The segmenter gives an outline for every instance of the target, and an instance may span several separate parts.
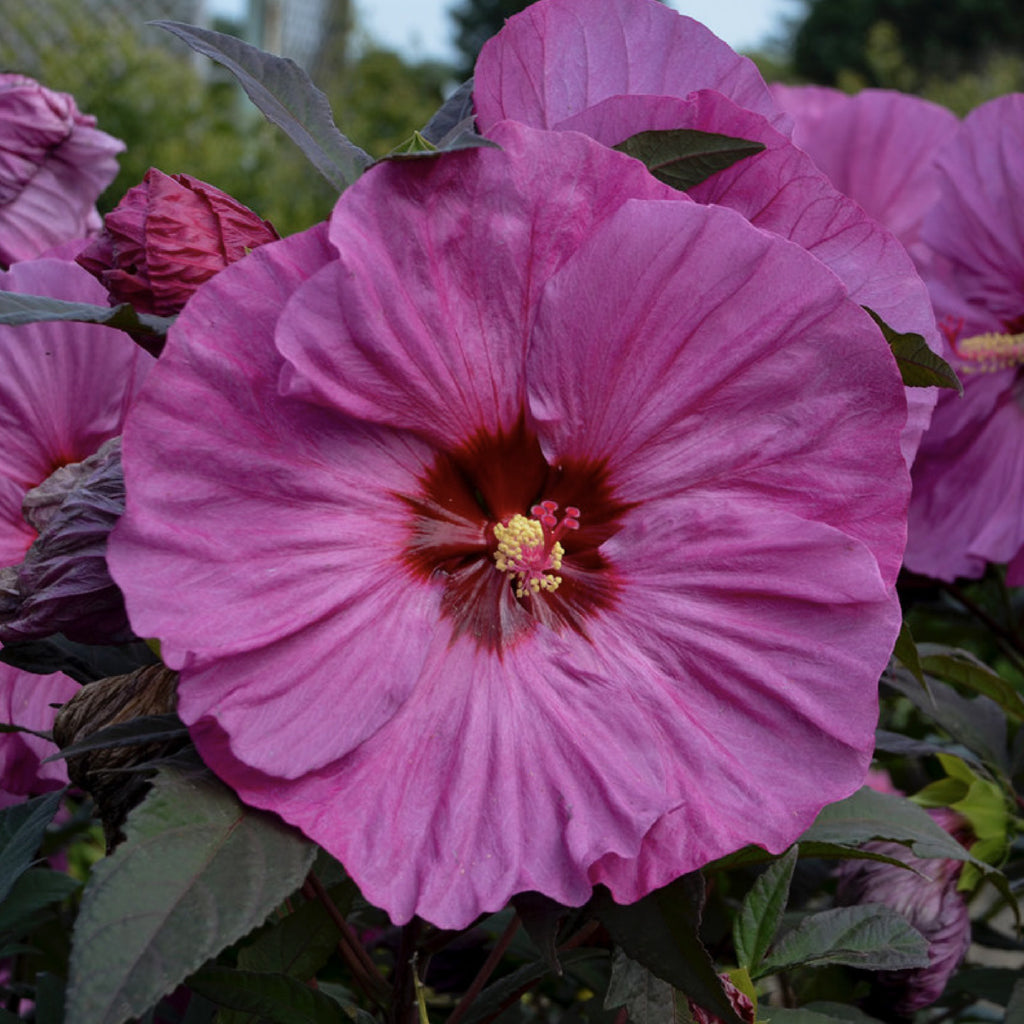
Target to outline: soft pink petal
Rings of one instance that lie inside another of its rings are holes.
[[[1024,191],[1024,180],[1019,155],[1024,145],[1024,94],[1014,94],[993,100],[970,112],[959,132],[937,156],[942,194],[927,218],[923,231],[925,241],[951,264],[955,287],[964,300],[1001,320],[1014,320],[1024,315],[1024,204],[1019,200]]]
[[[34,536],[21,517],[21,501],[27,491],[41,483],[59,466],[81,460],[95,452],[103,442],[119,433],[129,404],[152,360],[126,334],[106,327],[74,323],[44,322],[0,329],[0,564],[9,565],[19,562]],[[91,276],[68,259],[42,258],[19,263],[0,275],[0,289],[105,305],[105,292]]]
[[[37,731],[50,731],[59,706],[74,696],[80,686],[62,673],[37,675],[0,663],[0,722],[22,726]],[[26,733],[0,733],[0,791],[26,796],[58,788],[68,783],[65,763],[59,760],[42,766],[43,759],[57,752],[56,744]]]
[[[1020,386],[1012,372],[966,378],[964,398],[952,395],[939,405],[914,467],[914,490],[910,511],[906,565],[910,570],[949,581],[959,577],[979,577],[988,562],[1009,562],[1024,546],[1024,413],[1020,404]]]
[[[949,110],[918,97],[888,90],[866,90],[854,96],[813,86],[799,87],[772,85],[771,90],[776,102],[794,118],[793,141],[813,159],[837,189],[854,200],[912,250],[917,245],[924,216],[939,196],[939,185],[934,163],[936,153],[957,130],[958,120]]]
[[[507,21],[505,28],[483,46],[474,73],[474,101],[480,130],[487,135],[499,120],[512,119],[546,129],[613,95],[644,94],[683,97],[697,89],[714,88],[785,128],[789,120],[777,109],[754,63],[736,53],[701,24],[651,0],[603,0],[599,8],[591,0],[541,0]]]
[[[813,254],[839,276],[856,302],[874,309],[894,330],[921,333],[935,351],[944,352],[944,344],[936,328],[927,292],[910,259],[897,239],[833,186],[812,161],[760,116],[742,108],[715,91],[700,91],[683,100],[668,97],[620,96],[608,99],[559,124],[558,128],[583,132],[611,146],[640,131],[688,128],[761,142],[767,150],[718,173],[688,192],[695,201],[732,208],[756,225],[795,242]],[[902,439],[905,459],[911,462],[936,400],[935,388],[907,388],[909,412]]]
[[[284,315],[277,332],[277,346],[288,361],[281,380],[284,393],[317,401],[367,420],[416,431],[440,443],[449,443],[453,423],[491,430],[513,425],[522,405],[522,357],[539,288],[554,269],[575,249],[586,230],[629,198],[672,195],[636,162],[571,135],[549,135],[509,122],[494,132],[504,151],[478,149],[438,161],[386,164],[367,174],[347,192],[331,218],[330,236],[340,256],[292,298],[296,315]],[[345,344],[323,345],[324,337],[343,336]]]
[[[889,580],[894,579],[903,552],[890,527],[907,506],[908,477],[891,445],[905,418],[905,402],[893,358],[872,322],[846,299],[838,280],[803,251],[755,230],[731,212],[683,203],[629,203],[587,242],[545,290],[527,365],[531,406],[549,460],[605,457],[618,493],[633,501],[700,488],[722,494],[760,490],[768,504],[833,523],[870,545]],[[614,261],[601,260],[600,253],[615,253]]]

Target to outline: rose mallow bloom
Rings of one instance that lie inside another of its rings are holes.
[[[746,158],[687,191],[691,199],[734,209],[755,225],[801,245],[839,276],[856,302],[872,309],[897,331],[920,333],[933,348],[942,349],[926,289],[903,247],[892,234],[834,186],[812,160],[789,140],[790,119],[776,107],[752,62],[739,56],[701,25],[651,0],[614,0],[597,6],[589,0],[540,0],[510,20],[482,49],[473,78],[478,128],[487,135],[493,125],[507,118],[547,129],[580,131],[612,147],[639,133],[654,130],[689,129],[761,142],[765,151]],[[936,401],[935,388],[909,388],[909,413],[903,436],[904,455],[910,464]]]
[[[129,190],[116,208],[104,218],[104,230],[79,256],[77,261],[98,279],[108,291],[111,303],[130,302],[138,312],[167,316],[177,314],[197,287],[228,265],[242,258],[249,251],[279,237],[273,227],[225,192],[186,174],[168,175],[151,167],[140,184]]]
[[[100,228],[100,217],[95,208],[96,200],[118,173],[116,155],[125,148],[123,143],[96,128],[96,118],[80,113],[71,95],[46,89],[32,79],[16,74],[0,74],[0,265],[10,265],[16,261],[33,258],[59,244],[86,236]]]
[[[955,133],[959,122],[952,112],[923,98],[889,90],[871,89],[852,95],[821,86],[789,86],[777,84],[771,86],[772,96],[794,120],[793,141],[810,156],[840,192],[852,198],[899,239],[917,261],[926,262],[927,254],[919,239],[924,217],[939,197],[940,183],[934,157]]]
[[[981,576],[987,563],[1009,563],[1009,583],[1024,584],[1024,329],[1024,173],[1017,155],[1024,144],[1024,94],[1014,94],[991,101],[972,112],[936,158],[942,194],[925,218],[921,236],[932,252],[926,275],[937,313],[952,345],[953,363],[964,385],[964,399],[942,397],[916,462],[906,564],[911,570],[944,580]]]
[[[799,247],[755,228],[733,212],[680,199],[637,162],[576,133],[541,132],[510,122],[491,131],[499,146],[374,167],[341,196],[328,225],[261,248],[199,289],[179,318],[125,428],[127,511],[111,537],[109,560],[139,634],[159,637],[167,664],[180,669],[179,708],[205,761],[249,803],[275,811],[339,857],[369,899],[401,923],[416,914],[443,927],[460,927],[527,889],[579,906],[601,882],[623,903],[748,842],[782,851],[824,805],[857,789],[868,767],[877,712],[876,687],[900,623],[893,585],[900,561],[909,484],[898,441],[906,410],[899,375],[877,330],[834,275]]]
[[[106,537],[99,520],[106,516],[106,530],[111,524],[118,481],[97,482],[98,465],[82,465],[120,432],[128,408],[152,359],[125,334],[104,326],[65,322],[42,322],[0,329],[0,639],[8,642],[60,631],[75,637],[77,621],[92,629],[101,616],[114,631],[127,629],[123,604],[105,568]],[[103,288],[71,259],[80,243],[73,243],[49,257],[19,262],[0,276],[0,289],[95,304],[103,303]],[[4,627],[14,619],[20,624],[7,633]]]

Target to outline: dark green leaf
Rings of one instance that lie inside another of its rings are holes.
[[[920,661],[917,647],[910,629],[906,622],[903,622],[895,646],[894,655],[918,681],[924,689],[928,689]]]
[[[512,902],[527,934],[539,951],[552,973],[558,975],[562,973],[556,949],[557,938],[560,924],[570,911],[568,908],[541,894],[534,892],[525,892],[513,897]]]
[[[765,146],[759,142],[691,129],[647,130],[632,136],[613,148],[641,161],[657,179],[678,190],[685,191],[698,185],[716,173],[764,150]]]
[[[340,929],[320,901],[308,901],[286,916],[275,922],[240,949],[238,955],[238,967],[244,970],[289,975],[305,981],[314,976],[328,959],[337,945]]]
[[[1024,978],[1016,982],[1012,991],[1010,999],[1007,1005],[1004,1017],[1004,1024],[1024,1024]]]
[[[815,1001],[806,1005],[804,1009],[825,1015],[837,1020],[853,1022],[857,1024],[879,1024],[878,1019],[867,1014],[856,1007],[849,1004],[824,1001]]]
[[[80,888],[80,883],[66,874],[46,868],[30,868],[18,878],[7,897],[0,905],[0,933],[24,934],[26,924],[41,910],[66,898]]]
[[[934,644],[922,644],[919,648],[921,666],[927,673],[945,681],[957,684],[987,697],[998,705],[1013,722],[1024,722],[1024,701],[1013,685],[996,673],[973,655],[966,651]]]
[[[650,972],[647,968],[629,958],[620,950],[613,951],[611,972],[604,1004],[606,1010],[625,1006],[630,1024],[681,1024],[692,1019],[686,997]]]
[[[888,906],[868,905],[836,908],[808,915],[779,941],[754,975],[755,979],[789,968],[804,965],[838,964],[869,970],[895,970],[929,966],[928,941],[907,922],[906,918]]]
[[[767,1024],[835,1024],[835,1022],[854,1022],[854,1024],[876,1024],[877,1020],[854,1007],[841,1004],[815,1003],[802,1008],[787,1008],[767,1006],[763,1007],[759,1019]]]
[[[463,1019],[463,1024],[478,1024],[494,1016],[520,992],[550,973],[547,964],[539,960],[533,963],[525,965],[487,986],[473,1004]],[[560,961],[565,972],[570,974],[572,966],[595,960],[607,960],[608,951],[590,948],[579,948],[560,953]]]
[[[614,940],[630,958],[643,965],[708,1011],[718,1016],[727,1024],[740,1024],[740,1020],[724,993],[715,968],[698,935],[704,896],[704,882],[698,873],[685,876],[632,904],[622,905],[615,903],[606,889],[598,889],[593,901],[594,911]]]
[[[36,674],[48,674],[60,670],[82,684],[117,675],[127,674],[136,669],[157,662],[152,653],[142,641],[116,645],[88,645],[69,640],[59,633],[39,640],[6,643],[0,651],[0,661]]]
[[[65,983],[63,977],[53,972],[43,971],[36,975],[35,1012],[35,1024],[63,1024],[65,1017]]]
[[[114,1024],[139,1015],[212,956],[262,923],[273,909],[301,884],[315,855],[315,847],[271,815],[243,806],[228,788],[211,776],[165,769],[158,773],[147,799],[130,813],[124,828],[126,841],[92,869],[74,931],[68,990],[68,1017],[96,1024]]]
[[[46,762],[75,756],[92,750],[149,743],[188,736],[188,730],[175,713],[142,716],[101,729],[82,740],[64,748],[58,753],[47,757]]]
[[[968,698],[961,696],[950,686],[935,678],[928,694],[924,693],[918,683],[902,670],[884,672],[882,682],[905,696],[925,716],[945,730],[954,741],[961,744],[1003,775],[1008,775],[1010,769],[1007,751],[1007,723],[1005,715],[996,703],[983,696]]]
[[[811,827],[801,838],[801,842],[822,842],[853,846],[873,840],[888,840],[906,845],[919,858],[945,858],[975,863],[986,871],[991,869],[972,858],[968,851],[931,818],[927,812],[906,799],[892,794],[879,793],[866,786],[848,798],[825,807]]]
[[[173,21],[157,21],[152,23],[172,33],[198,52],[222,64],[236,77],[250,99],[268,119],[280,127],[318,170],[340,192],[353,183],[372,162],[371,157],[342,134],[335,125],[327,97],[294,61],[264,52],[232,36]]]
[[[16,326],[43,321],[68,321],[103,325],[121,330],[148,334],[163,338],[173,322],[172,318],[137,313],[129,304],[123,303],[113,307],[63,300],[50,297],[9,292],[0,292],[0,326]]]
[[[787,853],[771,864],[757,879],[747,895],[739,912],[734,920],[733,935],[739,966],[747,969],[753,975],[771,943],[780,922],[788,898],[789,890],[798,855],[798,847],[793,845]]]
[[[0,811],[0,903],[7,898],[17,880],[31,866],[41,843],[47,827],[55,815],[66,790],[62,789],[4,809]]]
[[[865,310],[880,328],[895,357],[905,386],[922,387],[934,386],[956,390],[962,395],[963,386],[951,366],[943,359],[929,348],[922,335],[914,333],[899,333],[889,326],[876,312],[865,306]]]
[[[1021,972],[1015,968],[987,967],[964,967],[953,975],[948,982],[946,990],[947,994],[965,993],[976,999],[985,999],[1002,1006],[1007,1006],[1014,995],[1014,990],[1021,979]]]
[[[296,978],[283,974],[261,973],[210,965],[189,978],[188,984],[191,989],[216,1004],[237,1011],[248,1013],[273,1024],[347,1024],[348,1018],[336,1001],[328,996],[308,986]]]

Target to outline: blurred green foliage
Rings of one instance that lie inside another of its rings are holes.
[[[81,110],[97,117],[100,128],[128,143],[120,159],[121,173],[99,202],[104,213],[153,165],[167,173],[188,173],[226,191],[272,222],[283,236],[305,228],[327,216],[337,195],[285,136],[259,114],[225,72],[193,54],[161,30],[124,15],[116,5],[91,9],[79,0],[0,0],[0,69],[28,74],[48,87],[73,94]],[[339,128],[374,155],[383,155],[424,123],[440,104],[451,72],[437,63],[408,63],[396,54],[371,46],[351,59],[347,51],[350,25],[331,25],[328,54],[315,64],[315,81],[328,94]]]
[[[790,23],[784,40],[753,56],[767,79],[776,81],[809,82],[835,86],[852,93],[868,87],[887,88],[916,93],[943,105],[962,115],[987,100],[1010,92],[1024,90],[1024,20],[1020,19],[1017,0],[834,0],[805,0],[804,16]]]

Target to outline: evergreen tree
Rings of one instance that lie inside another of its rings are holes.
[[[448,11],[455,27],[454,43],[462,61],[456,68],[460,81],[470,77],[478,54],[484,43],[502,28],[506,19],[519,12],[529,5],[529,0],[464,0]]]

